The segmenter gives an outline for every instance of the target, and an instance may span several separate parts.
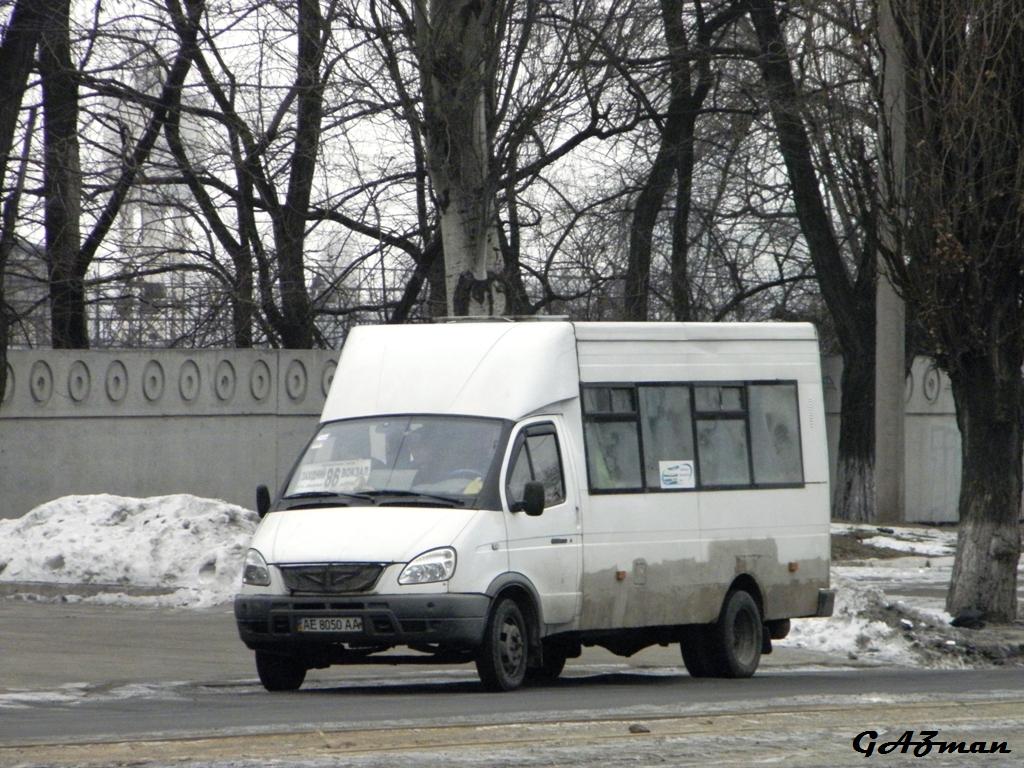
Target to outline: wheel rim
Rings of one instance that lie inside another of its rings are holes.
[[[502,624],[499,640],[499,650],[500,662],[503,670],[509,677],[515,677],[523,661],[525,647],[521,628],[514,618],[506,617]]]
[[[757,624],[752,614],[746,610],[742,610],[737,613],[733,625],[733,649],[735,657],[743,663],[747,663],[760,652],[760,639],[757,632]]]

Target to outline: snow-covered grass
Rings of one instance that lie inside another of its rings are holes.
[[[957,530],[951,529],[916,527],[881,527],[873,525],[855,524],[833,524],[832,533],[853,533],[863,537],[866,534],[874,534],[861,539],[861,544],[904,552],[912,555],[937,557],[954,556],[957,540]]]

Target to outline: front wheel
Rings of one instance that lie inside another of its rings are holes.
[[[294,657],[286,655],[275,654],[263,651],[255,651],[255,657],[257,670],[259,678],[265,689],[272,692],[289,691],[298,690],[304,681],[307,669],[303,663]]]
[[[528,627],[519,606],[511,598],[503,598],[495,604],[489,617],[482,644],[477,654],[476,665],[479,676],[485,688],[491,691],[511,691],[521,686],[526,674],[528,655]]]
[[[758,667],[762,648],[764,631],[760,611],[756,602],[750,594],[743,590],[736,590],[728,594],[718,621],[713,627],[712,633],[715,643],[713,650],[717,658],[716,676],[731,678],[746,678],[752,676]]]

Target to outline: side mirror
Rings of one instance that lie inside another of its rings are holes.
[[[545,490],[543,484],[535,481],[525,483],[524,490],[523,499],[521,503],[521,509],[529,516],[538,516],[543,513],[545,505]]]
[[[269,512],[271,505],[271,499],[269,490],[266,485],[260,484],[256,490],[256,510],[261,520]]]

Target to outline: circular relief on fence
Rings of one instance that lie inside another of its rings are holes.
[[[285,379],[285,389],[288,396],[292,401],[298,402],[304,399],[306,393],[308,382],[308,378],[305,365],[299,360],[292,360],[287,369]]]
[[[236,373],[233,364],[227,360],[222,360],[218,365],[216,369],[214,381],[214,392],[218,399],[222,401],[228,401],[233,397],[236,385]]]
[[[15,385],[15,379],[13,367],[8,363],[6,366],[6,383],[0,399],[0,403],[9,403],[13,397]]]
[[[179,392],[183,400],[187,402],[193,402],[198,396],[200,390],[201,378],[200,370],[198,366],[193,360],[189,359],[184,362],[179,371]]]
[[[337,363],[333,360],[329,360],[325,366],[322,375],[321,388],[323,396],[326,397],[333,382],[336,371]]]
[[[87,365],[84,361],[78,360],[71,365],[68,375],[68,393],[72,400],[76,402],[83,402],[88,398],[91,388],[91,374]]]
[[[165,373],[163,365],[158,360],[149,360],[146,365],[143,372],[143,393],[146,399],[151,402],[159,400],[163,395],[165,387]]]
[[[905,387],[904,398],[905,402],[909,403],[912,397],[915,385],[914,376],[912,371],[907,373],[905,381]]]
[[[121,402],[125,397],[128,390],[128,373],[124,364],[119,360],[114,360],[107,367],[105,378],[105,388],[108,398],[113,402]]]
[[[271,374],[270,369],[266,362],[262,360],[257,360],[252,367],[250,374],[250,390],[254,399],[258,401],[263,401],[268,397],[271,387]]]
[[[35,402],[41,404],[48,402],[53,392],[53,379],[52,370],[47,362],[39,360],[35,362],[30,370],[29,387],[30,394]]]
[[[934,404],[939,398],[941,386],[941,380],[939,372],[935,365],[930,365],[924,376],[923,383],[923,392],[927,401]]]

